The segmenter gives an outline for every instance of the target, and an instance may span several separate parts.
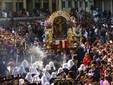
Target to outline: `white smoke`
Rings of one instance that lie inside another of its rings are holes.
[[[38,46],[32,46],[29,50],[30,56],[31,56],[30,60],[31,62],[31,66],[37,68],[37,69],[42,70],[44,68],[43,63],[43,58],[47,57],[46,56],[44,51]]]
[[[46,57],[44,52],[43,52],[39,46],[34,46],[29,49],[30,54],[36,58],[40,61],[42,61],[43,58]]]
[[[40,70],[44,69],[43,68],[43,61],[37,61],[33,63],[32,66],[39,69]]]
[[[29,65],[28,61],[24,59],[21,64],[21,66],[23,66],[25,68],[29,67]]]

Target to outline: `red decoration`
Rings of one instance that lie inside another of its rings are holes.
[[[69,47],[68,46],[67,40],[61,40],[60,43],[60,47],[64,49]]]
[[[67,40],[58,40],[60,41],[55,41],[58,43],[53,43],[53,48],[56,49],[64,49],[68,48],[68,44]]]

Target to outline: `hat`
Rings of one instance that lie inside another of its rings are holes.
[[[64,72],[63,68],[60,67],[58,70],[57,75],[59,75]]]
[[[74,64],[75,63],[71,60],[69,60],[67,64],[68,64],[68,69],[70,69]]]
[[[85,65],[83,64],[82,63],[78,69],[78,71],[85,71],[86,69]]]
[[[87,75],[89,76],[93,76],[93,73],[88,73]]]
[[[55,64],[51,61],[50,60],[49,64],[51,67]]]
[[[46,71],[45,67],[42,71],[45,73]]]
[[[49,82],[45,82],[45,84],[43,85],[50,85],[50,83]]]
[[[19,85],[23,85],[25,83],[24,79],[19,79]]]
[[[56,78],[56,74],[57,73],[53,72],[52,71],[51,78]]]
[[[45,67],[46,71],[52,70],[51,69],[51,68],[49,64],[48,63]]]
[[[66,63],[64,63],[62,67],[64,69],[68,69],[68,64]]]
[[[40,79],[39,75],[35,75],[33,78],[33,81],[38,82],[40,81]]]

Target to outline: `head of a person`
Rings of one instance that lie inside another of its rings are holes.
[[[69,60],[67,64],[68,64],[68,70],[70,70],[73,65],[74,67],[74,63],[73,60]]]
[[[73,80],[74,76],[74,72],[73,71],[69,71],[68,74],[68,78],[72,78]]]
[[[60,67],[57,72],[57,76],[60,76],[62,79],[65,75],[63,68]]]
[[[49,82],[45,82],[45,84],[43,85],[50,85],[50,83]]]
[[[77,58],[77,54],[76,54],[72,56],[72,60],[76,60]]]
[[[89,57],[88,58],[90,57],[89,53],[85,53],[85,57]]]
[[[56,72],[52,72],[51,77],[52,78],[56,78],[57,76]]]

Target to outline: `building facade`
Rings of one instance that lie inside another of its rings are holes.
[[[113,0],[0,0],[0,9],[7,9],[17,11],[22,9],[23,8],[27,9],[28,10],[33,10],[34,8],[43,9],[41,8],[46,9],[48,9],[52,12],[58,10],[65,10],[67,11],[71,9],[72,8],[78,8],[79,10],[84,9],[82,10],[90,11],[90,9],[92,5],[97,8],[104,10],[111,10],[109,11],[113,12]]]
[[[72,8],[81,8],[79,9],[84,8],[82,9],[87,8],[84,6],[86,6],[83,0],[0,0],[0,9],[7,9],[17,11],[23,8],[30,10],[34,9],[32,8],[37,8],[42,9],[40,8],[47,9],[48,9],[52,12],[58,10],[66,10],[67,11]],[[87,9],[89,7],[88,5]],[[86,1],[88,0],[84,0]]]
[[[35,2],[34,1],[36,0],[0,0],[0,9],[4,10],[5,9],[16,11],[18,11],[24,8],[27,9],[28,9],[32,10],[34,7]]]
[[[107,11],[111,11],[112,14],[113,12],[113,0],[94,0],[94,7],[101,9],[102,11],[107,10]]]

